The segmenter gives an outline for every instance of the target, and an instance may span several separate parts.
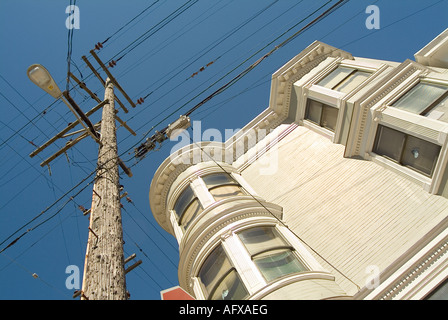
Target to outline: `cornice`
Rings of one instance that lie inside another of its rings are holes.
[[[281,118],[285,119],[288,118],[291,99],[292,85],[299,80],[326,59],[329,57],[354,60],[353,56],[349,53],[318,41],[315,41],[298,55],[291,60],[281,68],[272,76],[270,105],[269,108],[276,112]]]
[[[414,296],[421,298],[431,291],[436,284],[433,284],[425,288],[425,286],[438,276],[441,270],[446,270],[448,263],[448,218],[445,218],[435,227],[422,238],[379,275],[380,284],[377,288],[369,289],[365,287],[354,297],[355,299],[378,300],[409,299],[414,299]]]

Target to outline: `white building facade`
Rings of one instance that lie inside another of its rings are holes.
[[[180,149],[163,162],[153,177],[149,197],[152,212],[158,223],[178,240],[180,256],[178,273],[180,286],[197,299],[412,299],[447,298],[448,248],[448,29],[415,55],[415,61],[408,60],[402,63],[354,57],[349,53],[316,41],[287,63],[272,76],[271,95],[268,108],[224,143],[208,142],[195,143]]]

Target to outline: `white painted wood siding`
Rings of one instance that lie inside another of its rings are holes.
[[[356,293],[357,287],[331,267],[335,267],[362,288],[370,274],[365,272],[367,267],[373,265],[382,270],[388,266],[439,222],[448,215],[448,199],[427,193],[421,186],[406,178],[371,161],[343,158],[344,146],[333,143],[328,139],[300,125],[279,143],[277,148],[270,151],[244,170],[241,174],[262,198],[284,207],[284,221],[299,238],[319,253],[318,261],[334,275],[341,286],[348,293]],[[264,156],[278,159],[278,171],[272,175],[259,175],[260,164],[265,167]],[[278,157],[271,157],[270,152],[279,152]]]

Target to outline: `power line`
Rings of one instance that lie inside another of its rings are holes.
[[[27,273],[31,275],[33,278],[37,279],[44,284],[60,294],[66,297],[68,297],[66,293],[58,289],[57,287],[45,280],[40,276],[36,273],[31,272],[31,271],[22,264],[17,261],[17,260],[12,258],[5,254],[6,253],[1,252],[2,255],[10,260],[10,261],[18,266]]]
[[[154,26],[150,28],[144,33],[124,48],[112,57],[109,61],[113,61],[117,62],[136,48],[172,21],[186,11],[196,3],[200,0],[189,0],[180,7],[166,17],[161,21]],[[193,2],[190,4],[188,3]]]
[[[239,79],[246,74],[256,66],[263,60],[281,47],[289,42],[304,30],[308,28],[325,17],[332,12],[342,4],[347,1],[341,0],[316,18],[315,19],[279,45],[246,69],[241,73],[235,77],[229,82],[217,90],[191,109],[186,113],[187,117],[189,115],[216,95],[220,93],[233,84]],[[4,244],[4,243],[19,231],[28,225],[43,214],[62,198],[66,196],[68,192],[67,192],[50,206],[19,229],[3,241],[0,245]],[[299,24],[325,6],[332,1],[329,1],[323,5],[303,19],[298,23],[295,26]],[[34,228],[32,228],[25,232],[6,247],[2,251],[14,244],[22,237],[27,233]],[[92,172],[77,185],[70,190],[71,191],[88,178],[97,171],[96,170]],[[171,116],[176,112],[184,106],[182,106],[169,115]],[[262,49],[260,49],[257,53],[264,49],[267,45]],[[294,27],[283,33],[285,34]],[[275,39],[281,38],[280,36]],[[270,43],[271,45],[275,40]],[[232,71],[236,69],[235,67]]]
[[[212,49],[216,49],[216,46],[222,43],[251,22],[278,2],[280,0],[275,0],[265,7],[237,26],[220,37],[210,44],[205,48],[199,51],[200,55],[186,65],[180,70],[178,70],[180,66],[174,68],[173,71],[176,71],[176,74],[175,74],[156,88],[144,96],[143,97],[144,100],[171,80],[179,73],[181,73],[194,63],[211,51]],[[210,63],[214,63],[230,50],[228,50],[216,58]],[[188,77],[181,83],[176,86],[178,86],[192,77]],[[185,30],[181,35],[185,34],[189,30]],[[144,91],[149,88],[152,84],[143,90]],[[189,59],[182,64],[186,64]]]
[[[218,95],[233,85],[261,63],[264,60],[297,37],[306,30],[314,25],[326,17],[347,2],[349,0],[339,0],[338,2],[330,7],[292,35],[282,42],[241,72],[236,76],[187,111],[184,115],[188,117],[190,115],[196,110],[209,101],[214,97]],[[329,0],[297,23],[246,59],[208,87],[176,109],[163,119],[160,123],[176,113],[188,104],[219,82],[257,54],[279,39],[283,36],[319,11],[333,0]],[[154,144],[153,138],[152,140],[142,144],[135,151],[135,157],[141,159],[148,150],[148,148],[151,148]],[[168,127],[163,128],[160,133],[165,134]],[[146,137],[148,133],[147,132],[140,141],[143,141]]]
[[[67,195],[78,187],[93,175],[98,170],[93,170],[88,176],[83,179],[77,184],[61,196],[44,210],[20,227],[1,242],[0,241],[0,246],[17,234],[21,230],[28,226],[40,217],[47,212],[60,201],[66,197]],[[74,195],[70,196],[63,206],[54,214],[48,218],[22,233],[22,234],[11,242],[4,248],[0,250],[1,253],[13,245],[24,236],[31,231],[37,228],[41,225],[47,221],[51,219],[57,214],[71,201],[79,194],[90,185],[94,181],[90,181],[88,184],[81,189]]]
[[[197,22],[189,28],[185,28],[190,25],[201,17],[210,10],[223,2],[216,2],[209,8],[204,12],[193,20],[192,20],[186,25],[181,27],[182,32],[177,34],[177,36],[174,34],[166,38],[162,44],[151,50],[145,54],[130,67],[120,74],[120,76],[123,76],[135,69],[150,57],[166,48],[167,46],[184,35],[195,27],[199,25],[206,20],[210,18],[215,14],[219,12],[224,8],[230,4],[230,3],[235,0],[225,1],[224,5],[221,6],[214,11],[209,13],[207,17]],[[149,88],[149,86],[145,89],[137,95],[140,95]],[[167,74],[171,73],[172,72],[167,73]]]
[[[138,227],[148,238],[158,249],[170,262],[174,267],[175,268],[177,268],[176,263],[170,259],[166,253],[159,247],[149,235],[142,227],[133,217],[123,206],[122,208],[128,215],[131,219]]]
[[[70,71],[72,62],[71,59],[72,52],[73,46],[73,41],[74,29],[72,26],[68,28],[67,45],[67,59],[66,57],[67,65],[67,77],[66,90],[69,91],[70,79]],[[75,8],[74,10],[76,10],[76,0],[73,1],[73,4],[71,0],[70,0],[70,4],[69,5],[70,9]]]
[[[150,9],[161,0],[155,0],[154,2],[144,9],[130,20],[126,23],[123,25],[112,34],[105,39],[105,40],[101,42],[102,45],[106,44],[109,40],[115,36],[122,30],[134,21],[143,14]]]

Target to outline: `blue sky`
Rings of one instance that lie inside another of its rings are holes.
[[[119,154],[135,174],[131,179],[123,174],[121,181],[133,202],[123,201],[124,255],[136,254],[143,264],[127,275],[127,287],[133,299],[160,299],[160,291],[177,285],[178,250],[176,240],[160,228],[154,220],[149,207],[148,193],[152,176],[175,143],[168,141],[137,164],[132,151],[147,135],[163,128],[310,21],[311,17],[281,37],[282,34],[328,1],[304,0],[208,0],[191,1],[183,0],[131,0],[127,1],[103,0],[80,0],[75,2],[80,11],[80,28],[73,30],[71,71],[102,99],[104,92],[99,82],[91,73],[81,58],[84,54],[95,64],[89,53],[96,43],[109,39],[98,54],[103,61],[122,56],[128,46],[145,33],[147,39],[123,56],[111,71],[133,100],[146,96],[145,102],[125,114],[121,110],[118,115],[138,133],[134,138],[123,128],[118,129]],[[33,159],[27,155],[64,128],[74,117],[62,102],[58,102],[31,83],[25,74],[29,64],[40,63],[46,67],[62,89],[66,88],[68,36],[66,7],[70,4],[70,0],[0,0],[0,37],[2,45],[0,53],[0,231],[0,251],[22,234],[19,240],[0,254],[0,299],[54,299],[71,300],[73,291],[66,288],[67,266],[76,265],[82,274],[88,230],[88,219],[77,206],[90,208],[92,176],[84,181],[95,168],[98,149],[92,139],[86,139],[51,163],[51,176],[47,167],[40,167],[40,163],[64,145],[65,141],[58,141]],[[432,0],[425,1],[403,0],[356,1],[352,0],[320,22],[277,51],[234,85],[205,104],[192,115],[192,120],[201,121],[201,129],[216,128],[220,130],[240,128],[266,108],[269,100],[270,75],[315,40],[319,40],[359,56],[400,62],[413,58],[413,54],[445,29],[448,1]],[[70,93],[85,112],[97,104],[71,82]],[[380,30],[366,28],[366,7],[374,3],[380,10]],[[166,18],[185,3],[192,6],[165,25]],[[213,60],[212,65],[191,79],[192,74]],[[125,24],[151,5],[154,4],[130,24]],[[330,1],[324,9],[337,2]],[[98,120],[99,113],[91,119]]]

